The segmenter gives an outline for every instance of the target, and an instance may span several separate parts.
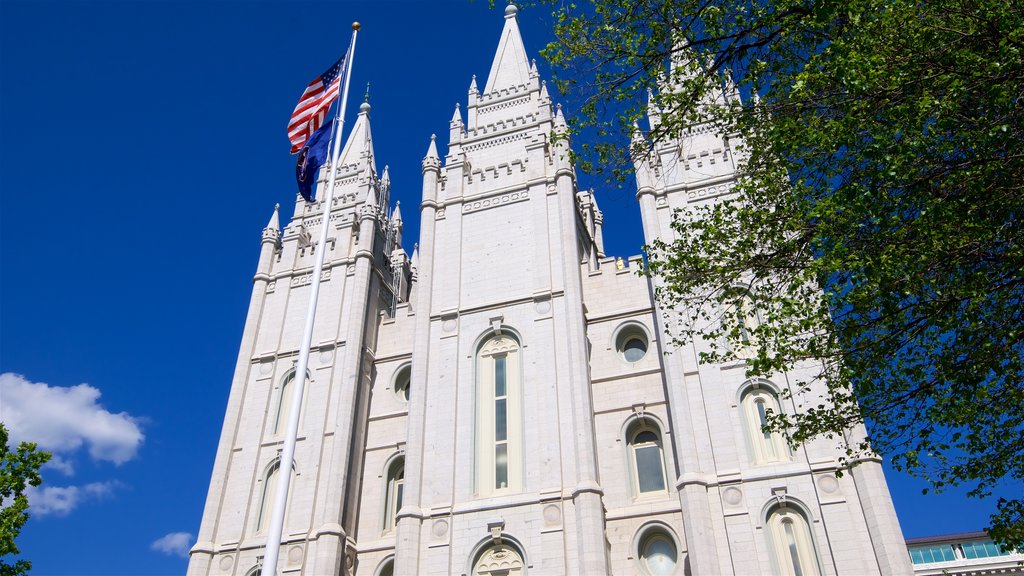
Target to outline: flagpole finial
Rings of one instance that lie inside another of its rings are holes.
[[[358,30],[362,27],[361,26],[359,22],[353,22],[352,25],[352,29],[357,31]]]

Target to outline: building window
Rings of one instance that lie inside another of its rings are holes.
[[[401,509],[404,489],[404,457],[399,456],[394,458],[388,467],[387,471],[385,491],[385,501],[383,521],[383,529],[385,532],[393,529],[397,523],[397,513]]]
[[[394,572],[394,557],[392,556],[383,561],[378,567],[376,571],[374,572],[374,576],[393,576]]]
[[[294,390],[294,370],[285,378],[278,394],[277,410],[275,417],[273,430],[275,435],[281,435],[285,433],[293,400]],[[306,385],[303,391],[303,398],[304,400],[310,382],[307,376]]]
[[[478,416],[477,420],[478,470],[479,491],[483,494],[518,489],[521,469],[520,347],[514,339],[504,335],[490,339],[482,346],[478,355]]]
[[[680,564],[679,549],[676,539],[668,526],[660,523],[653,523],[640,530],[634,539],[635,556],[640,568],[639,573],[654,576],[672,575],[676,573]]]
[[[642,419],[637,421],[628,429],[627,438],[634,491],[638,495],[665,491],[667,483],[665,473],[661,430],[656,424],[648,419]]]
[[[806,517],[793,507],[783,506],[774,509],[769,515],[767,521],[768,532],[779,571],[779,574],[786,576],[818,576],[820,572],[812,537]]]
[[[524,562],[521,554],[514,548],[503,543],[486,549],[481,553],[474,564],[472,574],[476,576],[514,576],[522,574],[524,570]]]
[[[278,479],[281,478],[281,459],[271,464],[263,478],[263,485],[260,489],[259,503],[256,512],[256,533],[262,533],[270,523],[270,517],[273,512],[273,502],[274,498],[278,497]],[[288,497],[292,498],[292,484],[288,485]]]
[[[971,542],[962,542],[961,547],[965,559],[976,559],[1001,556],[1010,554],[1010,552],[1001,548],[991,541],[975,541]]]
[[[393,381],[393,389],[396,396],[401,402],[408,402],[409,398],[411,381],[411,364],[405,364],[396,371]]]
[[[650,339],[645,328],[640,324],[633,322],[629,322],[616,329],[613,337],[615,348],[620,357],[626,362],[632,364],[640,361],[646,356],[649,347]]]
[[[753,454],[755,464],[763,464],[790,460],[791,454],[789,447],[784,440],[781,434],[775,431],[767,431],[763,428],[768,424],[768,417],[772,414],[780,414],[781,410],[777,397],[774,392],[764,387],[759,386],[750,389],[743,394],[741,402],[747,435]]]

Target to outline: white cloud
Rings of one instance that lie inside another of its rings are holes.
[[[80,486],[68,486],[64,487],[46,486],[40,488],[28,487],[26,491],[29,501],[29,514],[43,516],[48,515],[65,516],[80,504],[88,500],[99,499],[108,495],[119,485],[116,481],[90,483]]]
[[[69,456],[85,445],[92,459],[112,462],[118,465],[134,458],[144,439],[139,419],[125,412],[111,413],[97,402],[101,394],[98,389],[86,384],[69,387],[51,386],[45,383],[34,383],[17,374],[5,373],[0,375],[0,420],[6,424],[13,442],[27,441],[36,442],[41,449],[52,452],[54,456],[51,467],[70,475],[74,470]]]
[[[166,554],[187,557],[190,549],[193,538],[193,534],[186,532],[172,532],[154,541],[151,545],[151,549],[162,552]]]

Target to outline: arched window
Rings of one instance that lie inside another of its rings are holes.
[[[276,461],[267,471],[262,482],[261,495],[257,512],[256,529],[258,533],[263,532],[270,521],[270,517],[272,513],[273,504],[276,494],[276,486],[279,474],[280,465],[280,461]]]
[[[778,506],[771,511],[767,519],[767,531],[780,575],[787,576],[816,576],[820,574],[818,559],[810,529],[805,516],[797,509],[791,506]]]
[[[275,435],[281,435],[285,433],[285,429],[288,423],[294,392],[294,382],[295,372],[293,371],[286,376],[277,395],[277,410],[275,416],[273,431]],[[306,380],[306,385],[303,390],[303,399],[305,398],[310,382],[308,376]]]
[[[388,467],[387,472],[385,491],[385,501],[383,521],[383,529],[385,532],[393,529],[396,525],[397,512],[401,509],[404,489],[404,456],[399,456],[394,458]]]
[[[504,544],[499,544],[485,549],[479,556],[474,564],[472,574],[476,576],[514,576],[522,574],[524,570],[524,562],[522,556],[514,547]]]
[[[409,398],[411,382],[411,364],[405,364],[396,371],[393,381],[393,389],[396,396],[401,402],[408,402]]]
[[[657,424],[648,418],[636,420],[627,430],[627,439],[634,493],[638,495],[665,491],[667,483],[665,473],[661,431]]]
[[[508,335],[499,335],[485,342],[478,353],[477,364],[477,420],[478,490],[482,494],[519,489],[521,474],[521,458],[520,349],[518,342]]]
[[[749,388],[743,395],[741,402],[747,435],[752,451],[755,464],[763,464],[790,460],[791,455],[790,450],[780,433],[773,431],[765,431],[769,415],[781,413],[779,402],[774,392],[763,386]]]
[[[668,526],[660,523],[652,523],[640,529],[634,539],[634,553],[640,568],[639,573],[655,576],[672,575],[677,573],[677,569],[680,565],[679,548],[677,541]]]
[[[393,576],[394,572],[394,557],[392,556],[384,560],[378,567],[374,573],[374,576]]]

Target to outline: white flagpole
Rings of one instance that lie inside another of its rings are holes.
[[[340,104],[335,118],[336,126],[330,164],[326,197],[322,199],[323,207],[319,241],[315,246],[315,261],[311,279],[310,298],[298,362],[293,381],[294,387],[285,439],[280,459],[275,497],[261,572],[262,576],[272,576],[276,575],[297,435],[307,371],[322,270],[325,255],[330,215],[336,183],[336,171],[341,149],[343,127],[357,35],[360,25],[356,21],[352,26],[353,31],[345,66],[346,70]]]

